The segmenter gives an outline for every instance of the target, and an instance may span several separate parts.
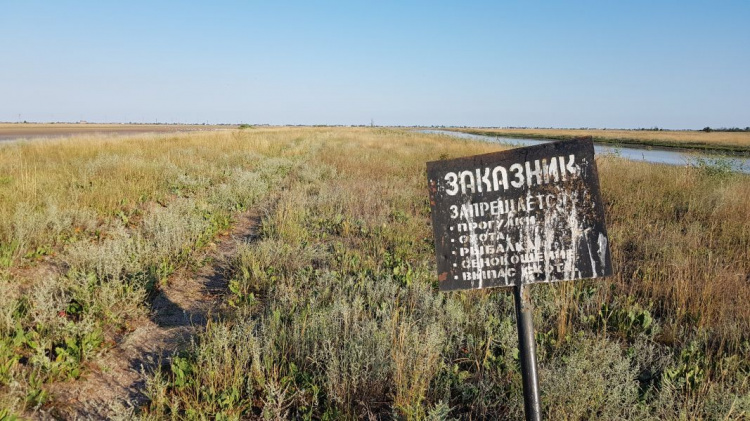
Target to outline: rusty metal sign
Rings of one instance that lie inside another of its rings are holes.
[[[498,287],[599,277],[611,275],[612,270],[603,209],[600,198],[598,177],[591,137],[462,158],[427,163],[429,189],[440,290],[447,290]]]

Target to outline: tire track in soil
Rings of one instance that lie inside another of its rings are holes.
[[[238,215],[229,234],[215,240],[215,245],[203,254],[206,264],[196,271],[181,269],[170,277],[168,285],[162,288],[152,303],[152,317],[129,334],[124,341],[93,362],[98,369],[85,375],[82,381],[53,383],[48,389],[53,397],[52,406],[47,409],[42,408],[30,417],[43,420],[50,419],[82,420],[87,419],[107,419],[132,413],[147,403],[148,399],[144,394],[146,383],[145,373],[154,372],[160,362],[167,365],[175,353],[189,346],[191,340],[220,308],[229,280],[229,264],[236,253],[238,244],[243,241],[251,241],[260,222],[260,212],[248,211]]]

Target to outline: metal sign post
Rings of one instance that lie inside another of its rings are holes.
[[[611,260],[592,142],[590,137],[481,155],[427,163],[428,180],[440,290],[476,289],[494,287],[514,287],[526,415],[526,420],[540,420],[541,412],[531,305],[527,289],[529,284],[611,276]]]
[[[536,350],[533,323],[533,310],[529,294],[528,285],[518,285],[513,288],[517,322],[517,326],[519,342],[519,349],[524,395],[524,406],[527,421],[541,421],[541,410],[540,395],[537,371]]]

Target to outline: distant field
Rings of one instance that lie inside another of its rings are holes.
[[[42,124],[0,123],[0,141],[24,138],[56,137],[101,134],[131,134],[200,131],[210,130],[233,129],[237,127],[233,126],[203,125],[134,124]]]
[[[563,140],[581,136],[592,136],[594,141],[602,143],[615,143],[662,147],[675,147],[695,149],[714,150],[745,154],[750,154],[750,132],[722,132],[641,130],[557,129],[502,129],[468,128],[466,129],[447,129],[468,133],[484,135],[530,138],[543,138]]]

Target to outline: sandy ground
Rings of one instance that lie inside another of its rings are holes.
[[[129,134],[160,133],[195,131],[220,130],[235,129],[235,125],[182,125],[160,124],[38,124],[34,123],[24,124],[0,123],[0,141],[4,141],[20,139],[30,139],[102,134],[116,134],[120,135]]]

